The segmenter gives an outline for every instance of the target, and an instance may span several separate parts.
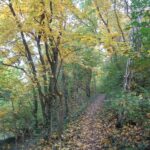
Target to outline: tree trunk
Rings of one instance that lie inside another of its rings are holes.
[[[91,96],[91,88],[90,88],[92,76],[92,70],[91,69],[87,69],[86,72],[87,72],[86,77],[86,96],[89,97]]]
[[[124,91],[130,91],[131,89],[131,83],[132,77],[133,75],[131,74],[133,74],[130,67],[131,65],[131,61],[130,57],[127,61],[126,65],[126,69],[124,79]]]
[[[62,66],[62,79],[63,87],[63,91],[65,106],[65,119],[67,117],[69,112],[68,99],[68,91],[67,86],[66,75],[64,71],[64,69]]]
[[[38,126],[38,119],[37,115],[38,111],[38,101],[36,92],[34,88],[33,89],[33,106],[34,104],[33,110],[33,114],[35,122],[35,125],[34,125],[36,129]]]

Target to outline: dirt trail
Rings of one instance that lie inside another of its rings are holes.
[[[61,150],[123,150],[127,149],[138,150],[143,149],[140,144],[144,142],[144,145],[149,145],[149,141],[144,140],[145,135],[144,134],[142,128],[139,126],[131,125],[129,124],[120,129],[116,128],[116,119],[111,112],[104,113],[103,104],[104,98],[105,100],[105,95],[99,95],[93,103],[89,105],[86,111],[79,119],[72,123],[65,133],[64,136],[65,137],[62,141],[62,146]]]
[[[105,98],[105,95],[99,95],[94,102],[90,105],[89,106],[86,111],[84,115],[82,115],[78,122],[73,125],[74,127],[73,129],[71,126],[71,128],[68,132],[69,137],[66,143],[66,147],[70,150],[99,150],[101,149],[100,144],[102,137],[101,130],[99,130],[99,126],[100,128],[102,123],[101,120],[97,119],[97,113],[100,112],[101,108],[102,108],[103,102]]]

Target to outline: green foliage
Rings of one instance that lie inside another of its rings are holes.
[[[131,7],[132,11],[131,16],[131,27],[137,30],[133,32],[135,33],[134,34],[133,36],[137,42],[137,39],[140,39],[142,43],[142,48],[147,51],[148,50],[149,50],[150,45],[149,40],[150,42],[150,31],[149,27],[150,19],[149,20],[150,16],[150,10],[149,12],[150,1],[148,0],[132,0],[131,3]]]
[[[106,60],[104,65],[102,69],[103,71],[102,75],[100,79],[100,90],[103,92],[107,93],[109,95],[111,91],[115,90],[115,91],[123,87],[124,74],[125,70],[124,71],[126,58],[124,57],[118,57],[117,60],[117,62],[108,61]]]
[[[150,72],[149,68],[150,66],[150,60],[148,56],[147,57],[145,56],[141,56],[140,58],[136,58],[135,57],[134,62],[132,66],[133,73],[134,73],[131,85],[132,86],[132,90],[137,92],[139,93],[143,93],[143,90],[141,89],[144,89],[148,91],[150,88],[150,80],[149,76]]]
[[[150,109],[150,97],[143,97],[143,95],[141,95],[137,96],[136,93],[129,93],[119,92],[121,93],[116,93],[115,97],[114,95],[111,95],[112,98],[108,100],[106,106],[107,104],[106,109],[112,109],[113,112],[117,115],[119,115],[121,113],[123,114],[122,118],[124,121],[124,123],[130,123],[130,121],[132,121],[136,123],[143,124],[148,120],[147,116],[146,116]]]

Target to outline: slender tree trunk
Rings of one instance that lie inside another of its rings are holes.
[[[78,92],[78,83],[76,71],[76,65],[73,71],[73,94],[72,92],[73,96],[73,99],[78,102],[78,96],[77,98]]]
[[[96,81],[96,76],[94,74],[93,78],[94,82],[93,80],[94,84],[94,93],[96,96],[97,92],[97,88]]]
[[[91,89],[90,85],[91,85],[92,74],[92,70],[91,69],[87,69],[86,72],[87,72],[86,79],[86,96],[89,97],[91,96]]]
[[[131,68],[130,69],[131,65],[131,61],[130,57],[127,61],[126,65],[126,69],[124,79],[124,91],[130,91],[131,89],[131,82],[133,74]]]
[[[35,89],[33,87],[33,106],[34,104],[33,110],[33,114],[35,122],[35,126],[37,129],[38,125],[38,119],[37,115],[38,111],[38,104],[37,95]]]
[[[63,91],[65,106],[65,119],[67,117],[69,112],[68,99],[68,91],[67,86],[66,75],[64,71],[64,69],[62,66],[62,79],[63,87]]]
[[[63,105],[63,101],[62,96],[59,96],[59,100],[60,104],[59,103],[58,117],[58,134],[60,138],[63,130],[64,118],[64,114],[63,107],[64,109]]]

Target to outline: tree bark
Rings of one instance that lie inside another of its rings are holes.
[[[65,118],[68,116],[69,112],[68,99],[68,95],[67,82],[66,77],[67,79],[67,77],[64,71],[64,69],[62,66],[62,79],[63,87],[63,91],[65,106]]]
[[[87,72],[86,75],[87,76],[86,79],[86,96],[89,97],[91,96],[91,89],[90,85],[91,85],[92,74],[92,70],[91,69],[87,69],[86,72]]]
[[[34,125],[37,129],[38,125],[38,119],[37,115],[38,111],[38,104],[37,95],[35,90],[33,86],[33,106],[34,104],[33,109],[33,114],[35,122],[35,125]]]

